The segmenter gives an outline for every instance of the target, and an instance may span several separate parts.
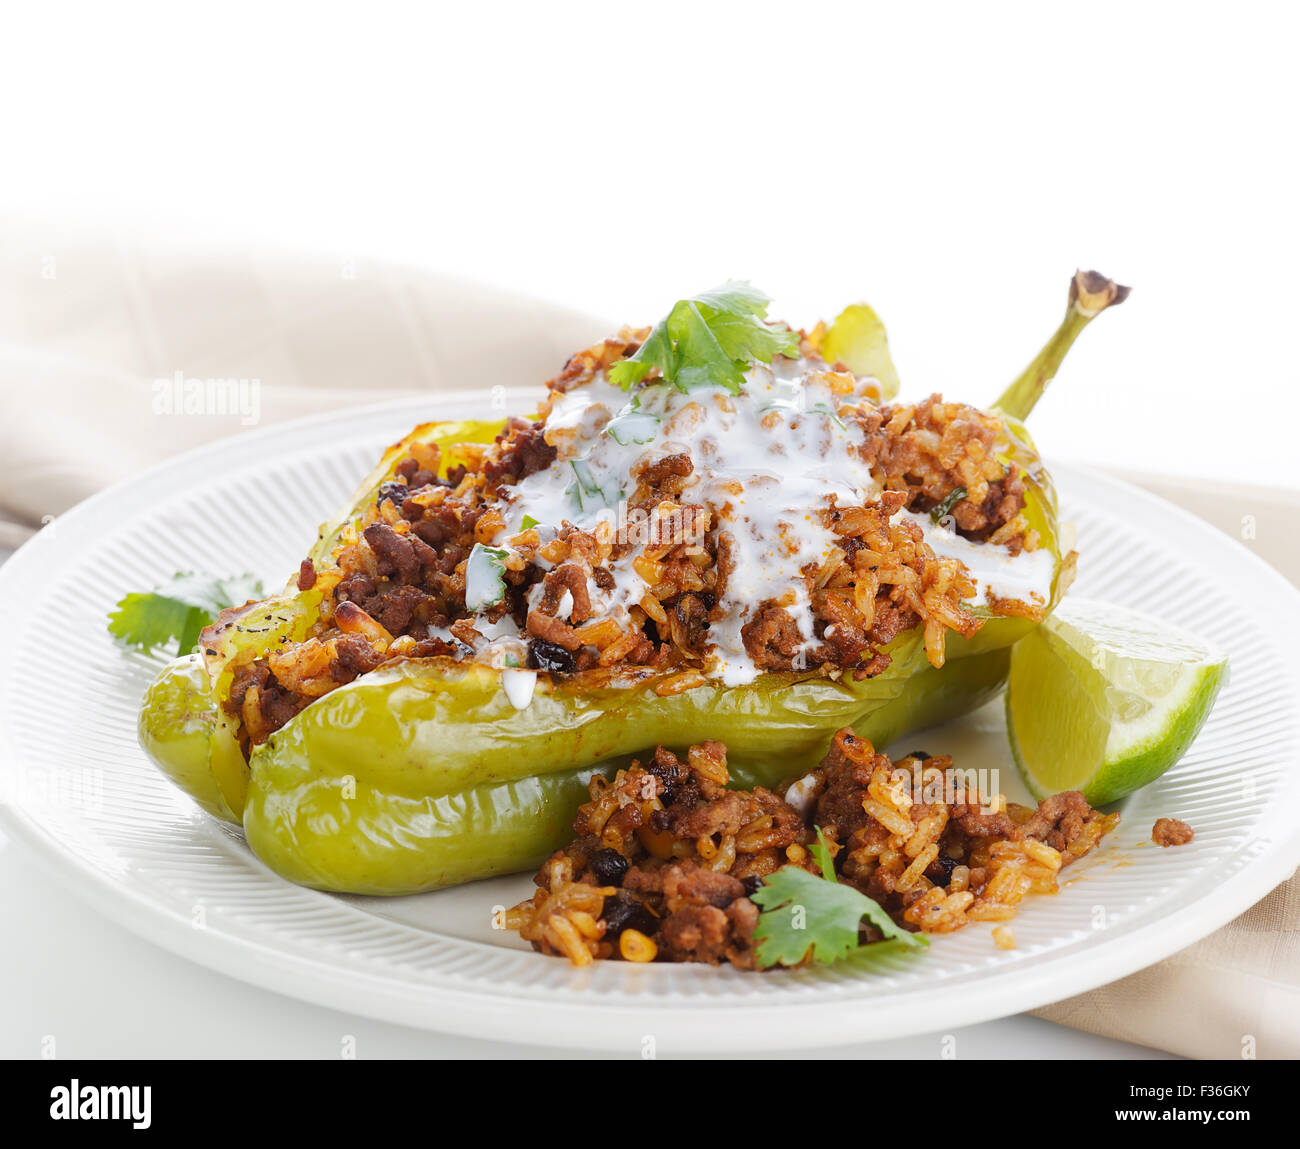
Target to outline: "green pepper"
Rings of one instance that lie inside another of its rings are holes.
[[[319,617],[321,593],[291,589],[226,614],[202,635],[202,655],[174,662],[149,690],[140,719],[141,742],[166,773],[211,813],[242,825],[253,852],[282,876],[311,887],[361,894],[408,894],[532,867],[566,839],[570,820],[594,773],[607,773],[659,744],[681,748],[708,738],[726,742],[734,785],[769,784],[817,765],[836,729],[848,725],[878,745],[972,710],[1004,685],[1011,645],[1036,624],[1027,618],[990,617],[970,639],[949,633],[945,666],[936,669],[927,661],[919,629],[901,634],[886,649],[892,661],[882,674],[860,681],[794,673],[768,673],[748,686],[728,687],[714,681],[661,697],[664,675],[633,670],[590,688],[584,679],[539,675],[530,705],[517,710],[502,687],[502,670],[446,659],[395,659],[314,701],[244,758],[235,722],[216,701],[226,696],[235,666],[288,641],[300,641]],[[1004,400],[1008,435],[999,452],[1025,474],[1027,517],[1062,573],[1055,490],[1021,421],[1060,362],[1040,355]],[[488,442],[500,428],[496,423],[426,424],[388,451],[346,511],[323,527],[311,557],[322,567],[334,548],[416,440],[450,450],[454,442]],[[1078,327],[1078,276],[1065,323]]]
[[[229,821],[239,822],[222,792],[214,760],[221,714],[200,656],[193,654],[173,661],[151,685],[146,693],[140,714],[138,731],[141,745],[166,775],[209,813]]]
[[[683,747],[707,735],[727,744],[734,785],[768,784],[816,765],[827,751],[828,733],[848,724],[882,746],[915,729],[958,715],[996,695],[1006,678],[1009,648],[963,659],[938,671],[930,666],[855,683],[761,681],[750,691],[707,686],[662,699],[638,688],[577,696],[561,687],[515,712],[491,678],[437,677],[413,662],[380,669],[380,679],[346,695],[343,687],[309,709],[258,748],[244,819],[249,845],[276,873],[306,886],[368,894],[402,894],[533,868],[569,837],[573,812],[587,797],[587,781],[659,743]],[[444,735],[449,729],[464,735],[451,744]]]
[[[653,694],[653,681],[583,693],[566,682],[542,683],[528,708],[516,710],[501,691],[497,671],[447,660],[405,660],[381,668],[319,699],[253,751],[250,783],[237,819],[210,770],[219,710],[196,655],[173,663],[150,689],[141,720],[141,741],[167,774],[212,814],[243,825],[252,850],[277,873],[303,885],[354,893],[399,895],[533,867],[563,841],[575,809],[587,797],[587,782],[657,744],[684,746],[708,736],[727,743],[734,785],[768,784],[816,765],[826,752],[828,733],[846,724],[882,746],[915,729],[957,717],[993,697],[1005,682],[1010,646],[958,653],[940,670],[928,665],[918,637],[908,634],[895,647],[895,662],[880,675],[859,682],[767,674],[749,689],[706,686],[663,698]]]

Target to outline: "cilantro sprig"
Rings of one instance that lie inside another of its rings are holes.
[[[833,962],[865,948],[858,941],[863,918],[901,948],[920,949],[928,948],[928,938],[900,928],[879,904],[853,887],[837,882],[829,849],[819,827],[818,842],[809,849],[822,871],[821,878],[795,866],[786,866],[765,878],[762,887],[749,897],[762,908],[754,933],[757,965],[762,969],[776,965],[797,966],[811,954],[813,962]]]
[[[666,381],[684,392],[698,386],[719,385],[738,395],[747,369],[755,361],[770,363],[776,354],[797,355],[799,343],[798,335],[786,327],[764,322],[770,299],[744,281],[730,281],[720,287],[690,299],[679,300],[666,317],[659,322],[635,354],[613,366],[608,374],[612,382],[626,390],[643,379],[656,367]]]
[[[225,578],[217,578],[179,571],[171,581],[150,592],[127,594],[108,617],[108,629],[113,636],[123,643],[150,652],[175,640],[179,654],[188,653],[196,647],[201,630],[212,622],[222,610],[263,597],[262,583],[249,574]]]

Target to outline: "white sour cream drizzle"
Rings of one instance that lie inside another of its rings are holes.
[[[524,669],[503,669],[502,674],[502,684],[509,701],[516,710],[526,709],[530,704],[535,690],[538,672]]]
[[[814,774],[810,773],[803,776],[789,786],[784,800],[802,815],[807,822],[811,820],[815,802],[815,794],[817,779]]]
[[[921,528],[926,541],[940,558],[956,558],[966,565],[977,587],[975,595],[964,601],[971,606],[987,606],[990,597],[1032,602],[1035,596],[1045,605],[1050,595],[1054,561],[1051,551],[1044,549],[1012,556],[1005,547],[976,543],[964,538],[948,527],[933,523],[929,515],[900,511],[899,516],[911,521]]]
[[[836,395],[824,364],[779,359],[774,366],[754,365],[737,397],[718,387],[697,387],[685,394],[665,384],[646,389],[632,399],[600,375],[556,399],[546,422],[546,439],[558,450],[554,463],[508,490],[505,527],[493,542],[501,546],[531,518],[547,529],[567,521],[588,530],[604,519],[617,525],[617,500],[631,494],[637,464],[687,452],[695,468],[679,501],[711,508],[714,530],[730,533],[735,564],[718,604],[723,616],[710,625],[707,672],[729,686],[752,682],[760,673],[745,649],[741,631],[765,602],[778,601],[794,619],[804,643],[795,663],[817,644],[803,569],[828,558],[836,538],[820,521],[819,510],[873,503],[881,491],[858,451],[865,435],[854,422],[837,417],[837,407],[862,403],[875,386],[871,379],[836,376],[851,389]],[[1053,559],[1046,552],[1011,556],[1004,548],[970,543],[921,515],[911,515],[937,553],[962,559],[980,586],[972,603],[985,603],[988,594],[1019,598],[1049,593]],[[615,584],[606,590],[588,582],[593,617],[611,617],[622,625],[649,588],[632,563],[646,548],[638,542],[630,553],[608,564]],[[604,433],[611,419],[635,411],[634,435]]]

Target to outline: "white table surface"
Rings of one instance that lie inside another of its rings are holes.
[[[0,1058],[38,1058],[51,1041],[57,1058],[339,1058],[346,1038],[353,1038],[357,1057],[486,1059],[605,1056],[441,1035],[371,1020],[287,998],[211,971],[138,938],[46,875],[40,859],[25,846],[0,836],[0,915],[7,937],[0,956]],[[1163,1058],[1158,1051],[1075,1032],[1026,1015],[953,1030],[959,1058]],[[914,1038],[797,1053],[796,1057],[940,1058],[943,1033]],[[762,1056],[742,1051],[728,1057]],[[639,1046],[625,1056],[640,1057]]]
[[[4,922],[5,943],[0,949],[0,1058],[39,1058],[50,1050],[59,1058],[328,1058],[341,1056],[346,1038],[357,1057],[489,1059],[606,1056],[436,1034],[382,1022],[297,1001],[216,973],[138,938],[50,876],[36,852],[0,832],[0,921]],[[906,1039],[800,1052],[797,1057],[939,1058],[946,1048],[960,1058],[1159,1059],[1171,1056],[1148,1048],[1086,1034],[1025,1015]],[[764,1055],[740,1051],[727,1057],[750,1058]],[[0,563],[12,552],[0,547]],[[639,1047],[626,1056],[641,1057]]]

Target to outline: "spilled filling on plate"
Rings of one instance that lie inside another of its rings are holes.
[[[506,924],[539,950],[584,965],[595,959],[721,963],[758,970],[828,961],[886,941],[901,949],[923,946],[927,934],[950,933],[977,922],[995,922],[994,944],[1014,948],[1009,922],[1026,896],[1057,893],[1059,871],[1091,852],[1121,819],[1092,809],[1079,792],[1055,794],[1032,809],[967,786],[949,758],[917,751],[893,761],[847,727],[837,733],[819,769],[773,790],[729,790],[726,747],[717,741],[692,746],[683,760],[662,747],[608,781],[597,777],[574,822],[575,840],[545,862],[535,878],[537,893],[507,913]]]

